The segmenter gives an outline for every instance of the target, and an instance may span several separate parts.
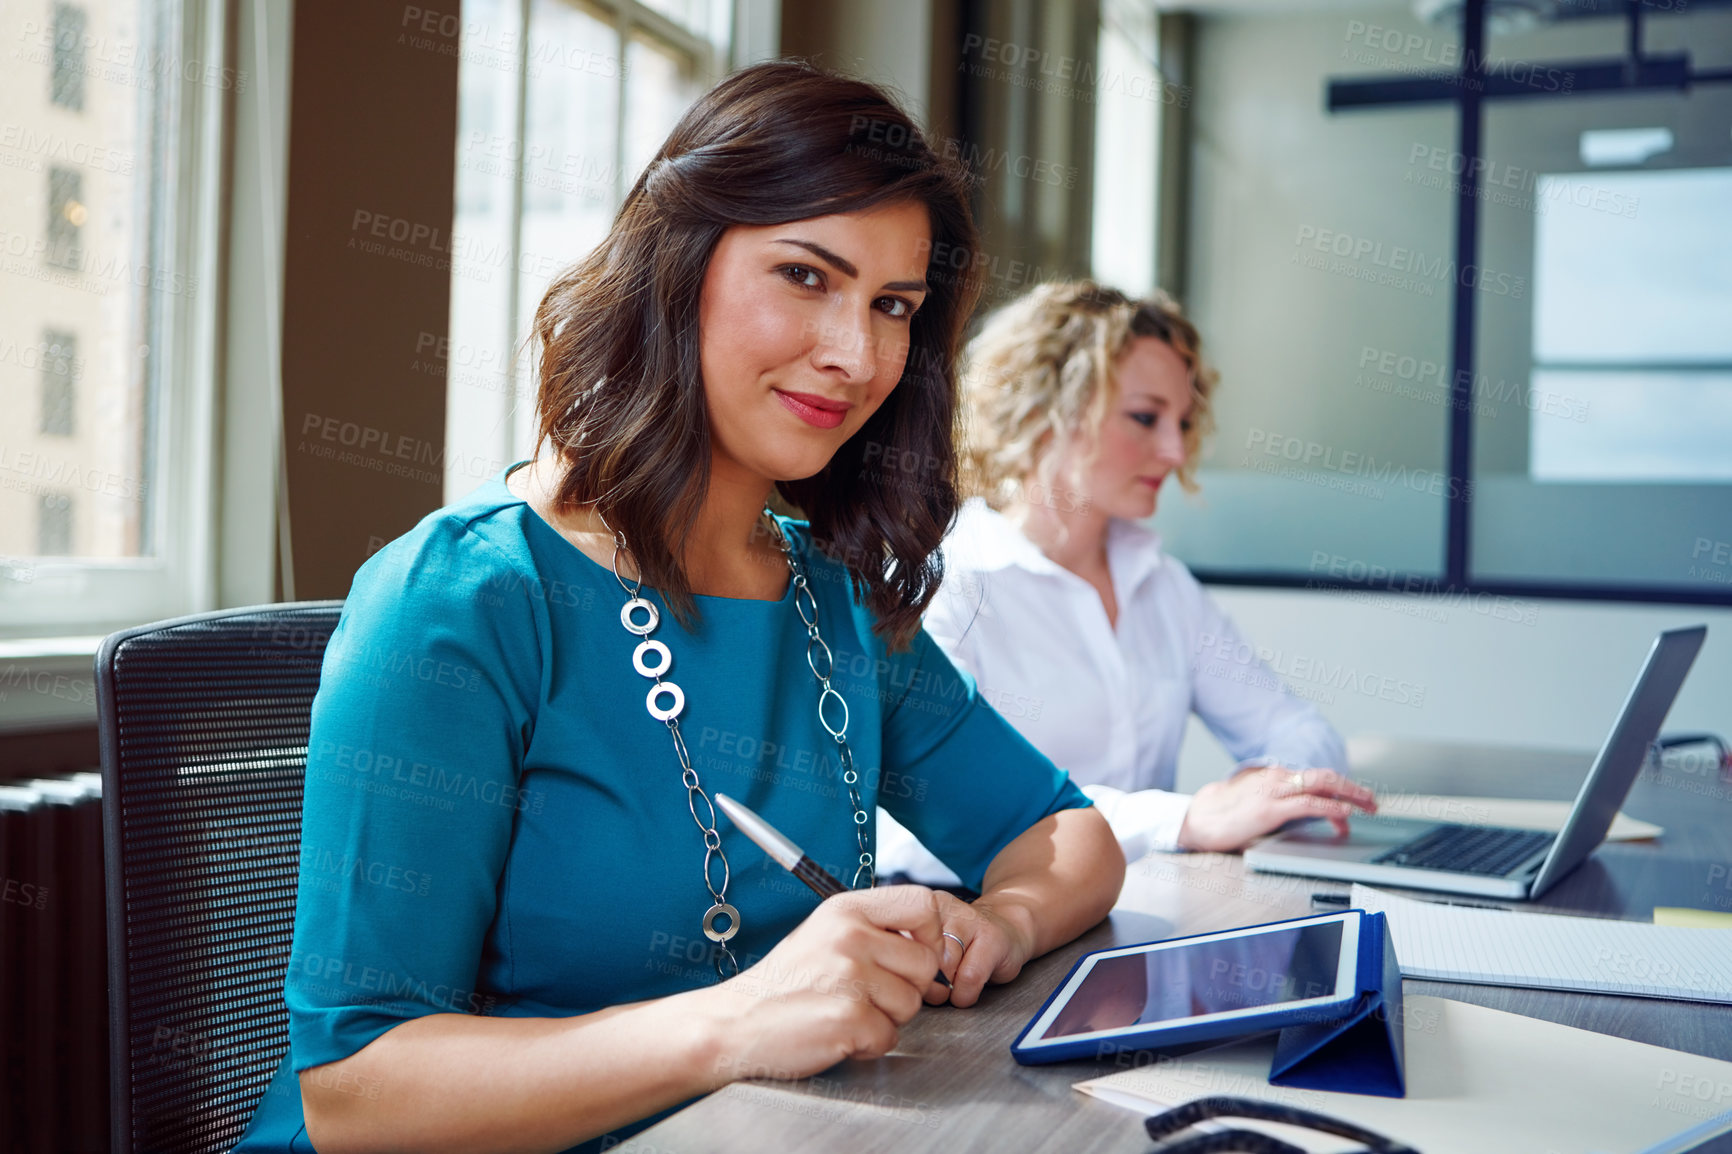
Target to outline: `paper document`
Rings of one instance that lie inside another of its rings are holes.
[[[1572,808],[1572,802],[1523,799],[1471,797],[1411,794],[1391,794],[1378,798],[1379,816],[1407,818],[1471,825],[1481,825],[1560,832]],[[1608,841],[1655,839],[1663,834],[1663,827],[1633,818],[1619,811],[1606,837]]]
[[[1403,976],[1472,983],[1732,1003],[1732,929],[1703,929],[1512,911],[1469,908],[1406,898],[1355,883],[1349,900],[1353,907],[1387,914]]]
[[[1404,1009],[1408,1094],[1400,1099],[1269,1086],[1266,1078],[1275,1043],[1268,1037],[1183,1056],[1138,1055],[1147,1065],[1076,1084],[1077,1090],[1146,1115],[1204,1096],[1227,1095],[1271,1101],[1352,1121],[1430,1154],[1636,1154],[1732,1108],[1732,1064],[1446,999],[1409,994]],[[1291,1127],[1234,1120],[1232,1125],[1276,1135],[1314,1154],[1363,1149],[1362,1145]]]

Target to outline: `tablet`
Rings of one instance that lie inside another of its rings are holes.
[[[1361,911],[1354,910],[1106,950],[1084,955],[1011,1047],[1019,1062],[1035,1063],[1244,1035],[1348,1013],[1359,996]]]

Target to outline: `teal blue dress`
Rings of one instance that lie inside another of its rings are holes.
[[[632,667],[635,639],[619,621],[626,597],[611,571],[575,549],[506,487],[503,472],[462,502],[435,512],[360,568],[325,658],[308,751],[296,924],[286,986],[291,1049],[236,1151],[308,1151],[296,1073],[347,1057],[399,1023],[431,1013],[558,1017],[686,991],[718,980],[700,920],[712,901],[702,877],[703,849],[668,729],[645,711],[648,681]],[[880,803],[975,889],[998,851],[1044,815],[1090,804],[1078,788],[988,705],[923,631],[908,652],[893,654],[871,631],[873,614],[853,601],[845,568],[812,549],[804,523],[783,522],[804,562],[850,717],[847,733],[867,814]],[[847,883],[860,855],[834,743],[817,720],[817,691],[791,586],[778,602],[697,596],[700,619],[684,629],[652,590],[644,594],[663,611],[654,635],[673,651],[668,674],[687,694],[680,726],[703,787],[744,801]],[[716,817],[742,925],[731,945],[743,967],[760,958],[814,909],[816,898],[720,816]]]

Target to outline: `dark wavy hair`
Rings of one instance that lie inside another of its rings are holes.
[[[607,237],[593,252],[554,280],[537,309],[533,338],[540,345],[539,438],[558,446],[564,467],[554,500],[561,513],[592,504],[627,541],[644,581],[658,590],[682,623],[698,615],[680,555],[705,499],[711,453],[709,423],[699,367],[699,294],[716,243],[730,225],[771,225],[900,202],[924,203],[930,216],[929,295],[912,319],[906,369],[885,402],[819,473],[777,485],[781,496],[809,517],[815,546],[847,567],[852,593],[876,614],[875,631],[899,649],[909,644],[942,576],[937,549],[958,508],[956,448],[959,406],[955,367],[961,336],[981,288],[970,257],[978,248],[964,173],[934,152],[910,118],[879,88],[793,60],[749,66],[725,79],[689,108],[626,196]],[[918,462],[916,469],[882,467],[883,462]]]

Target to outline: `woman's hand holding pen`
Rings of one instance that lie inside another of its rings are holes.
[[[1226,852],[1240,850],[1255,839],[1294,819],[1316,817],[1327,818],[1345,836],[1348,817],[1356,811],[1376,812],[1374,792],[1332,769],[1317,768],[1301,770],[1278,766],[1244,768],[1224,781],[1207,783],[1195,793],[1178,836],[1179,847],[1192,850]]]
[[[894,886],[840,894],[820,903],[810,916],[759,962],[732,979],[691,995],[704,1000],[706,1021],[713,1027],[716,1085],[748,1077],[799,1078],[815,1074],[846,1058],[878,1058],[896,1046],[899,1028],[915,1016],[928,989],[943,989],[934,982],[945,940],[938,894],[919,886]]]

